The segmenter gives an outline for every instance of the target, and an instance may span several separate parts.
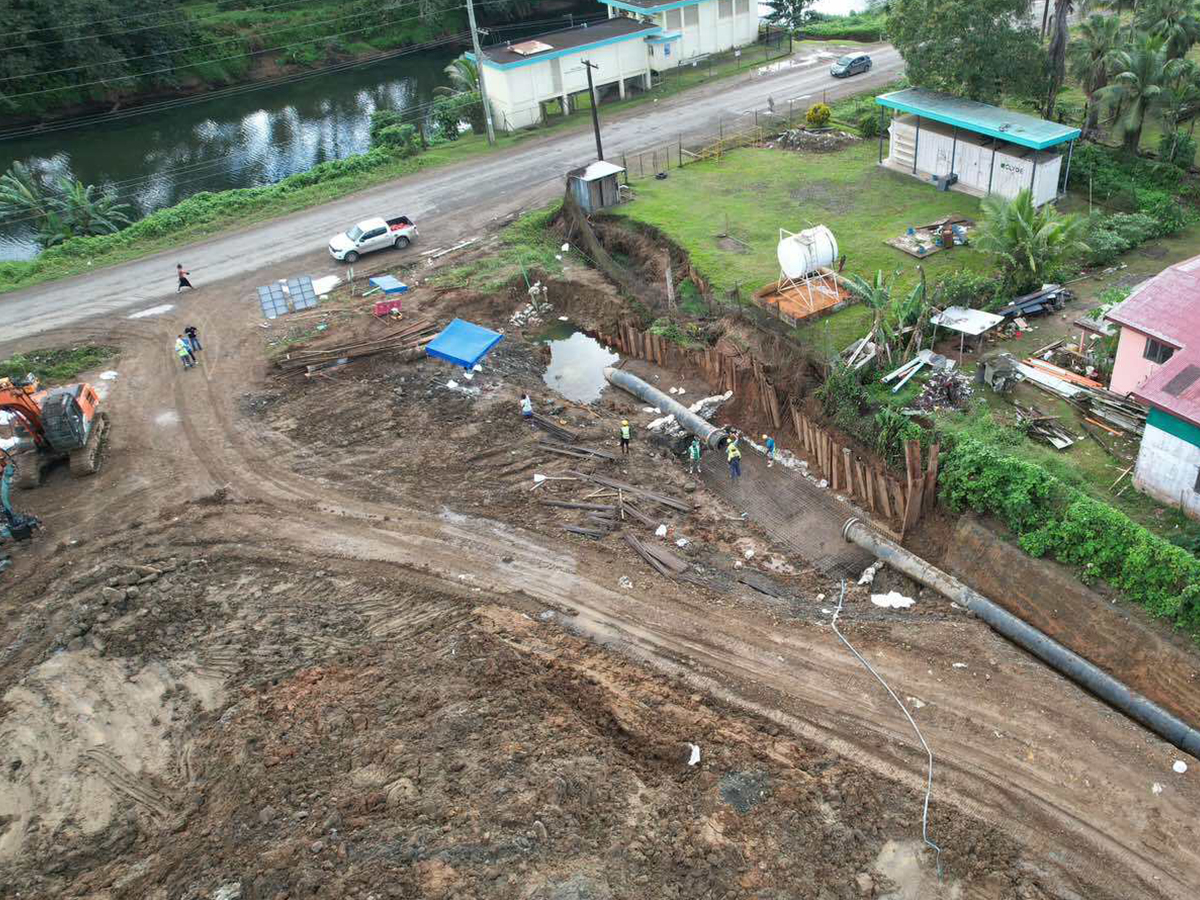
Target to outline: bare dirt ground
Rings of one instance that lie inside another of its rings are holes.
[[[157,317],[107,319],[23,342],[25,348],[96,339],[122,348],[106,400],[114,424],[103,471],[84,483],[57,472],[43,489],[16,498],[47,525],[4,576],[0,664],[0,892],[9,897],[150,898],[689,898],[1189,898],[1200,893],[1197,767],[1173,774],[1176,752],[926,591],[909,611],[880,611],[859,586],[848,591],[842,629],[911,707],[937,759],[929,834],[943,849],[941,879],[920,836],[926,758],[904,718],[829,627],[839,587],[750,528],[658,446],[639,438],[628,462],[583,462],[538,454],[535,435],[516,416],[516,398],[526,389],[591,445],[611,448],[621,415],[641,428],[650,417],[630,398],[608,394],[590,412],[560,402],[542,386],[540,353],[513,332],[470,382],[436,361],[400,365],[381,357],[312,381],[273,378],[263,355],[282,326],[260,329],[252,289],[283,272],[207,287]],[[579,499],[594,486],[532,479],[576,468],[695,501],[695,511],[661,517],[692,567],[686,580],[655,574],[615,535],[594,543],[561,530],[583,514],[540,504],[544,498]],[[499,326],[522,301],[516,296],[479,299],[418,293],[413,302],[444,320],[457,312]],[[185,324],[196,324],[205,343],[198,370],[180,371],[170,343]],[[773,580],[778,596],[767,596],[741,581],[747,568]],[[447,389],[452,376],[479,394]]]

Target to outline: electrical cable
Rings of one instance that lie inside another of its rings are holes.
[[[171,12],[141,12],[127,14],[123,16],[115,16],[109,19],[80,19],[75,22],[63,22],[53,25],[43,25],[39,28],[29,28],[12,31],[13,35],[32,35],[39,31],[52,31],[57,28],[81,28],[92,25],[102,25],[111,22],[127,22],[131,19],[144,19],[153,16],[170,16]],[[311,0],[283,0],[269,6],[259,6],[253,11],[272,10],[278,6],[291,6],[313,1]],[[227,11],[210,13],[206,16],[198,16],[193,22],[200,22],[228,15]],[[134,32],[150,28],[157,28],[157,25],[145,25],[138,29],[129,29]],[[113,35],[125,35],[126,31],[114,31]]]
[[[375,23],[369,26],[268,48],[247,53],[235,54],[153,70],[145,72],[72,84],[67,86],[29,91],[12,94],[0,94],[5,99],[10,101],[24,97],[74,90],[98,85],[143,78],[158,74],[163,74],[231,60],[255,56],[312,44],[338,37],[365,32],[379,27],[381,23]],[[419,15],[390,20],[381,24],[392,25],[423,18]],[[452,10],[464,7],[453,7]]]
[[[125,110],[57,120],[47,125],[39,124],[19,127],[0,132],[0,141],[32,136],[39,136],[64,129],[89,127],[205,102],[221,100],[258,90],[285,86],[309,79],[351,70],[394,59],[406,55],[423,52],[441,46],[460,42],[470,35],[466,32],[459,33],[363,58],[337,63],[323,68],[295,73],[268,80],[244,83],[201,94],[190,95],[138,106]]]
[[[243,42],[241,34],[215,41],[198,44],[190,47],[175,47],[141,55],[108,60],[98,63],[90,63],[27,74],[0,76],[0,81],[8,81],[41,77],[69,72],[123,64],[138,60],[168,56],[186,51],[238,42]],[[364,16],[365,12],[358,11],[313,22],[307,22],[270,30],[253,32],[256,38],[268,35],[305,29],[349,18],[358,18]],[[416,0],[411,0],[407,3],[397,4],[395,9],[410,8],[416,4]],[[4,48],[9,51],[14,48]]]
[[[940,860],[941,848],[928,837],[928,814],[932,788],[934,757],[919,728],[907,708],[886,682],[863,656],[854,648],[837,627],[837,621],[843,607],[846,587],[846,583],[843,578],[838,604],[831,622],[835,634],[850,651],[867,669],[884,688],[904,714],[917,736],[928,757],[927,782],[923,808],[922,835],[925,843],[935,850],[936,869],[940,880],[942,876],[942,869]]]

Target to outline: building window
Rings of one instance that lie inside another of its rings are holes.
[[[1174,348],[1159,342],[1151,338],[1147,338],[1143,355],[1145,359],[1149,360],[1160,365],[1166,363],[1172,356],[1174,352]]]
[[[669,43],[663,45],[664,57],[669,57],[671,52]]]
[[[748,14],[750,10],[750,0],[737,0],[737,14],[740,15]]]
[[[681,10],[677,9],[666,11],[666,28],[669,30],[678,30],[681,26]]]
[[[719,0],[719,18],[726,19],[731,17],[733,13],[733,0]]]
[[[699,7],[695,5],[684,7],[684,24],[687,26],[699,26]]]

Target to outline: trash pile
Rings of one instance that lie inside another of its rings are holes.
[[[1044,414],[1034,406],[1024,407],[1018,403],[1014,403],[1018,426],[1032,439],[1040,441],[1062,451],[1077,442],[1076,436],[1065,430],[1057,421],[1059,417]]]
[[[835,151],[857,142],[859,138],[844,131],[824,130],[816,131],[803,128],[785,130],[767,143],[768,147],[787,149],[817,151]]]
[[[510,325],[517,328],[540,325],[550,316],[553,310],[547,299],[548,289],[540,282],[536,282],[527,290],[531,301],[513,314],[510,318]]]
[[[945,409],[963,409],[969,404],[973,391],[970,379],[957,370],[933,369],[924,388],[911,404],[912,408],[930,412]]]

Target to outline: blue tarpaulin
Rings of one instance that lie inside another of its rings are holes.
[[[499,333],[460,319],[455,319],[427,345],[427,352],[429,356],[440,358],[467,369],[473,368],[491,349],[503,339],[503,335]]]
[[[383,293],[388,294],[404,293],[409,290],[408,286],[391,275],[385,275],[370,278],[369,283],[374,287],[380,289]]]

